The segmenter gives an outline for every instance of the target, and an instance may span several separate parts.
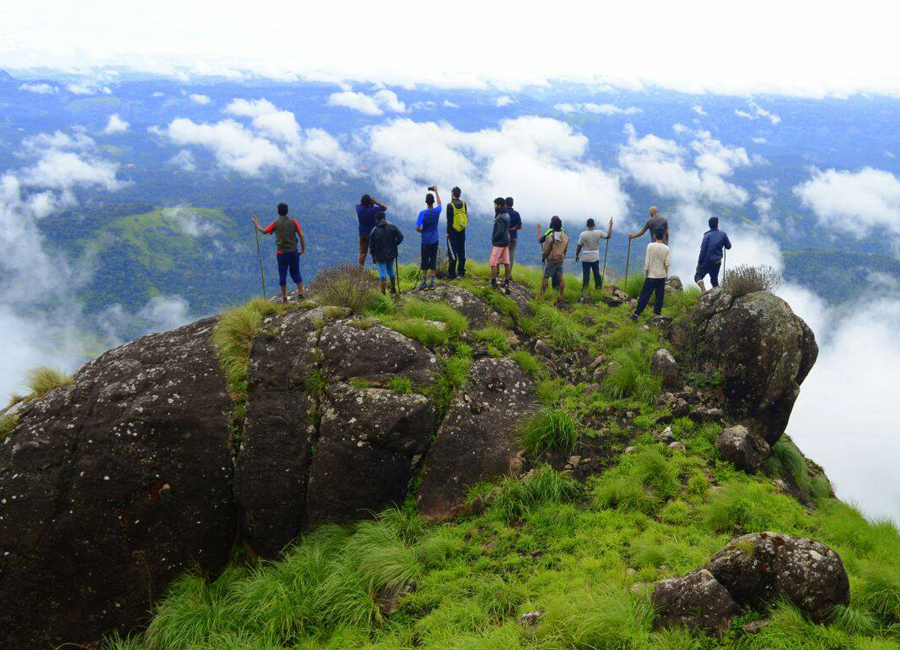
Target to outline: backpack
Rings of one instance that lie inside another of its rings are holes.
[[[467,226],[468,221],[467,216],[467,207],[465,202],[461,201],[462,205],[459,207],[451,203],[454,206],[453,225],[454,230],[461,233]]]

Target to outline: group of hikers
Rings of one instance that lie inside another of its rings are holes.
[[[454,187],[445,211],[437,186],[430,186],[425,197],[425,208],[418,213],[414,228],[421,236],[421,282],[417,289],[426,290],[435,288],[439,243],[439,223],[442,212],[446,213],[448,280],[464,279],[466,275],[466,232],[468,225],[468,208],[459,187]],[[369,256],[377,267],[382,293],[396,294],[399,247],[405,237],[397,226],[387,221],[388,206],[369,194],[364,194],[356,208],[358,223],[358,265],[364,267]],[[637,320],[655,293],[653,310],[656,315],[661,313],[670,264],[669,229],[667,221],[654,206],[640,231],[628,235],[629,243],[649,232],[651,240],[646,249],[644,268],[645,277],[632,318]],[[491,286],[509,293],[522,219],[511,197],[498,197],[493,202],[494,215],[489,262]],[[299,300],[303,298],[303,285],[299,267],[299,257],[305,252],[306,244],[299,221],[288,216],[289,207],[281,202],[277,207],[278,217],[265,228],[253,217],[254,226],[261,234],[275,234],[279,280],[283,301],[288,299],[286,282],[288,273],[297,286]],[[564,268],[570,240],[559,216],[553,216],[546,231],[536,224],[543,268],[540,296],[543,300],[549,285],[558,291],[558,304],[562,303],[565,286]],[[603,287],[603,274],[600,269],[600,241],[612,239],[613,219],[609,220],[606,231],[599,230],[594,219],[587,219],[586,228],[578,237],[574,259],[582,264],[582,299],[587,300],[591,278],[597,290]],[[694,279],[703,293],[707,291],[704,281],[708,275],[712,287],[717,287],[725,250],[732,248],[727,234],[718,228],[718,218],[712,216],[702,242]],[[502,281],[498,284],[501,265],[504,271]]]

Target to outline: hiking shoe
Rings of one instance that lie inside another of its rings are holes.
[[[632,313],[630,316],[631,321],[636,323],[639,317],[636,313]]]

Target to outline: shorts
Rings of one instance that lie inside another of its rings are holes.
[[[721,266],[721,260],[713,262],[709,262],[698,266],[697,271],[694,277],[694,281],[698,282],[703,279],[706,275],[710,275],[710,280],[713,287],[718,287],[718,277]]]
[[[292,279],[295,284],[302,284],[302,278],[299,268],[299,254],[296,250],[291,252],[278,252],[276,255],[278,265],[279,277],[279,286],[286,286],[286,278],[289,270]]]
[[[359,251],[360,259],[364,260],[368,253],[369,248],[370,234],[359,233]]]
[[[436,242],[432,244],[421,244],[421,270],[436,270],[438,247],[438,243]]]
[[[554,263],[546,262],[545,264],[543,276],[544,279],[552,279],[554,288],[558,285],[563,275],[563,268],[564,264],[562,262],[558,263]]]
[[[395,279],[395,259],[392,259],[386,262],[376,262],[377,269],[381,280],[385,280],[389,277],[391,279]]]
[[[492,247],[490,258],[490,265],[492,268],[501,264],[509,265],[510,263],[509,246],[501,247],[496,247]]]

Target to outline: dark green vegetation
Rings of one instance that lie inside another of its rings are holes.
[[[536,379],[541,408],[521,423],[520,438],[536,466],[519,478],[502,478],[470,489],[471,513],[449,522],[426,524],[414,513],[414,500],[350,527],[323,526],[303,536],[276,562],[254,561],[238,552],[232,565],[211,584],[197,575],[182,575],[159,605],[145,634],[129,639],[108,639],[107,650],[443,649],[458,650],[596,650],[684,650],[722,647],[751,650],[843,649],[886,650],[900,644],[900,536],[893,524],[868,521],[851,507],[827,496],[826,486],[812,477],[799,451],[787,439],[777,444],[767,475],[747,476],[718,458],[714,442],[722,427],[673,416],[657,402],[660,382],[649,371],[649,358],[663,344],[657,332],[627,321],[628,308],[578,304],[580,284],[571,279],[563,311],[533,300],[525,310],[502,301],[506,324],[475,329],[458,311],[416,296],[394,301],[373,291],[353,322],[363,329],[378,321],[420,341],[438,354],[442,368],[438,381],[428,389],[443,409],[465,381],[475,345],[485,346],[489,354],[509,355]],[[744,612],[721,642],[684,631],[656,631],[646,583],[695,570],[736,535],[764,529],[818,539],[840,553],[851,580],[851,605],[840,609],[831,625],[813,624],[788,603],[776,603],[770,612]],[[228,312],[216,330],[216,344],[232,390],[239,398],[245,380],[247,348],[268,307],[255,302]],[[598,388],[557,373],[548,361],[521,348],[524,342],[539,337],[552,343],[559,355],[606,356],[614,365]],[[586,448],[607,459],[602,470],[582,482],[549,466],[553,455]],[[698,296],[692,292],[667,297],[666,313],[680,319]],[[670,450],[653,436],[664,427],[663,418],[686,450]],[[800,486],[813,508],[778,490],[775,477]],[[482,265],[473,264],[473,275],[463,284],[477,293],[486,291]],[[757,634],[742,633],[741,625],[766,616],[772,621]],[[697,388],[716,385],[716,378],[697,374],[686,377]],[[516,278],[534,289],[537,271],[521,268]],[[520,615],[541,611],[536,625],[522,625]],[[408,382],[393,382],[387,387],[403,392],[419,390]]]

